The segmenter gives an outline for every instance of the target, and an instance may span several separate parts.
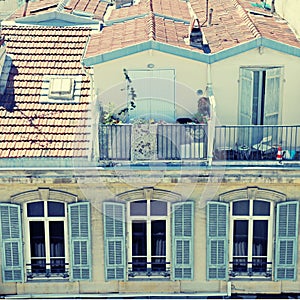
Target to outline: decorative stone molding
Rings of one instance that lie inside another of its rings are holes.
[[[220,193],[219,200],[222,201],[227,202],[235,200],[247,200],[245,199],[254,200],[269,200],[277,202],[282,201],[286,201],[286,195],[282,193],[276,191],[264,189],[262,189],[255,187],[246,187],[248,188],[231,191],[221,194]]]
[[[125,192],[120,194],[116,196],[117,200],[125,201],[144,200],[155,200],[174,201],[181,201],[182,199],[181,195],[180,195],[176,193],[165,190],[155,189],[151,187],[146,187],[141,189]]]
[[[33,190],[24,192],[11,196],[11,202],[14,203],[19,203],[31,201],[36,201],[41,200],[46,201],[51,200],[69,202],[69,203],[77,201],[77,196],[73,195],[73,194],[62,191],[49,189],[50,188],[38,188],[37,190]]]

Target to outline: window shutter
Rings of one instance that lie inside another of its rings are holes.
[[[239,125],[252,125],[252,112],[253,92],[253,71],[250,70],[245,68],[241,68],[240,70],[239,93]]]
[[[193,233],[194,221],[194,203],[190,201],[186,202],[173,204],[173,208],[172,210],[173,214],[172,223],[172,239],[173,243],[172,248],[173,257],[172,262],[172,275],[174,280],[189,280],[193,279],[193,258],[194,252],[193,239],[194,231]]]
[[[298,226],[298,221],[299,203],[295,201],[288,202],[280,203],[277,205],[276,234],[276,241],[275,264],[275,280],[296,280],[297,266],[297,248]]]
[[[20,206],[15,204],[0,204],[0,215],[1,233],[2,255],[2,274],[4,282],[24,282],[23,255],[22,242],[21,219]]]
[[[70,270],[71,280],[77,281],[78,280],[87,280],[91,279],[91,248],[90,241],[91,243],[90,230],[90,202],[79,202],[75,203],[69,204],[69,221],[70,255]]]
[[[264,125],[278,125],[279,117],[279,108],[281,92],[282,76],[282,68],[272,68],[266,70],[266,83],[265,92],[264,115]]]
[[[126,264],[125,241],[125,206],[123,203],[107,202],[104,205],[104,232],[105,254],[105,276],[106,280],[125,280],[126,270]]]
[[[220,280],[228,280],[228,204],[220,202],[209,202],[207,206],[207,280],[217,279]]]

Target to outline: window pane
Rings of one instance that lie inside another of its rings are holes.
[[[266,220],[254,220],[253,227],[253,256],[267,256],[268,233],[268,221]]]
[[[152,221],[151,224],[151,241],[152,271],[165,271],[166,267],[165,263],[166,261],[165,257],[166,253],[166,221],[164,220],[158,220],[156,221]]]
[[[147,246],[146,229],[146,222],[133,222],[132,225],[132,255],[135,256],[141,256],[146,255]]]
[[[246,220],[235,220],[234,223],[234,237],[233,235],[234,244],[233,255],[236,256],[247,256],[248,254],[248,221]]]
[[[45,239],[44,222],[42,221],[32,221],[30,222],[29,223],[30,233],[30,237],[31,259],[32,257],[31,262],[32,272],[35,273],[44,273],[46,272],[45,245]]]
[[[146,200],[142,200],[140,201],[135,201],[130,203],[130,215],[133,216],[146,216],[147,214],[147,202]]]
[[[43,217],[44,215],[44,202],[42,201],[38,201],[40,202],[36,202],[28,203],[27,206],[27,216],[30,217]]]
[[[167,214],[167,202],[161,201],[157,201],[151,200],[150,205],[150,212],[151,216],[166,216]]]
[[[51,272],[54,273],[64,273],[65,271],[65,262],[64,258],[65,254],[64,241],[64,222],[62,221],[50,221],[49,224],[50,245],[51,267]]]
[[[56,216],[56,217],[61,216],[65,216],[64,205],[64,203],[50,201],[47,203],[48,207],[48,215],[49,217]]]
[[[133,222],[132,225],[132,254],[133,258],[132,267],[133,271],[146,271],[147,269],[147,263],[146,265],[147,259],[147,247],[146,226],[146,222],[142,221],[143,222]]]
[[[233,202],[233,215],[249,215],[249,200],[241,200],[243,201],[239,201]]]
[[[270,203],[266,201],[254,200],[253,215],[258,216],[269,216],[270,214]]]

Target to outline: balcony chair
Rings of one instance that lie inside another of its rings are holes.
[[[272,136],[268,136],[266,137],[265,137],[257,144],[252,145],[252,149],[260,154],[261,159],[268,158],[274,152],[274,148],[271,143],[272,139]]]

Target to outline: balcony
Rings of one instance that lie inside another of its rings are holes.
[[[261,125],[251,126],[241,126],[216,126],[215,131],[214,154],[214,160],[250,160],[254,161],[261,160],[276,160],[276,158],[279,147],[281,147],[283,160],[300,160],[300,126],[265,126]]]
[[[132,162],[159,161],[206,161],[208,157],[209,146],[208,144],[209,138],[214,132],[213,145],[213,160],[242,160],[253,161],[266,160],[275,161],[279,146],[282,150],[283,160],[300,160],[300,126],[224,126],[216,126],[213,132],[209,132],[209,126],[205,124],[161,124],[127,124],[105,125],[101,124],[99,127],[99,149],[101,161],[128,161]]]

